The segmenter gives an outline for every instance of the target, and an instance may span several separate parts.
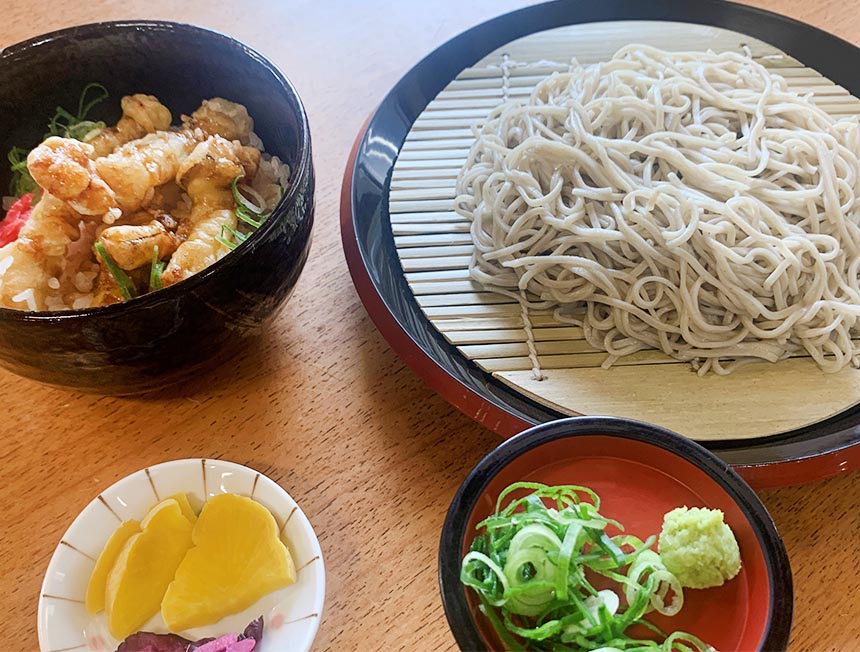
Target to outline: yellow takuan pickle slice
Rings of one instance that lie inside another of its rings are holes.
[[[128,539],[141,531],[140,523],[134,519],[122,523],[112,534],[99,556],[89,581],[85,599],[85,605],[89,615],[94,615],[105,608],[105,593],[107,578]]]
[[[287,548],[280,539],[278,524],[266,508],[249,498],[230,494],[223,494],[212,498],[204,505],[193,531],[193,548],[187,553],[165,595],[162,604],[162,616],[170,631],[179,632],[216,622],[225,616],[242,611],[252,605],[265,595],[293,583],[296,578],[295,566]]]
[[[128,539],[107,578],[105,610],[108,616],[108,627],[114,637],[121,640],[138,631],[153,616],[158,612],[167,587],[173,579],[177,568],[192,544],[192,525],[175,499],[168,498],[152,508],[141,523],[142,531]]]
[[[193,525],[197,519],[197,515],[191,506],[186,494],[184,493],[178,493],[169,497],[178,503],[182,512],[191,523]]]

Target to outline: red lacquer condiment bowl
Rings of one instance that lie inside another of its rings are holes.
[[[440,585],[447,619],[461,650],[504,650],[489,621],[478,609],[476,595],[460,583],[460,564],[476,533],[475,525],[493,512],[497,496],[507,486],[518,481],[584,485],[596,491],[601,499],[601,513],[624,524],[625,531],[642,539],[660,532],[664,513],[680,506],[716,508],[722,510],[739,543],[743,567],[738,576],[715,589],[686,590],[683,611],[671,618],[649,615],[648,619],[666,632],[681,630],[693,634],[720,651],[786,650],[792,621],[793,597],[791,571],[783,543],[767,511],[752,489],[719,458],[694,442],[665,429],[637,421],[605,417],[578,417],[538,425],[504,442],[478,464],[457,492],[445,520],[440,544],[439,563]]]

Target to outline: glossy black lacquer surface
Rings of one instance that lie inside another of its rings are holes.
[[[119,119],[119,98],[130,93],[151,93],[170,109],[176,124],[183,113],[189,114],[205,99],[217,96],[245,104],[268,153],[277,155],[291,166],[291,186],[269,219],[253,236],[211,267],[171,287],[120,304],[88,310],[36,313],[0,309],[0,366],[41,381],[104,393],[130,393],[160,387],[230,355],[249,336],[256,333],[288,298],[307,259],[313,216],[314,181],[309,130],[304,109],[294,87],[271,63],[250,48],[226,36],[189,25],[160,22],[114,22],[80,26],[48,34],[5,49],[0,56],[0,151],[5,153],[14,145],[30,148],[39,143],[55,106],[76,108],[82,88],[91,81],[105,85],[111,96],[90,114],[111,123]],[[0,182],[5,189],[10,173],[4,169]]]
[[[488,647],[481,635],[466,597],[466,590],[460,580],[461,553],[466,535],[470,517],[488,485],[503,469],[525,453],[553,441],[598,435],[641,442],[663,449],[695,465],[720,486],[738,506],[753,528],[763,556],[769,579],[770,607],[766,629],[757,650],[778,651],[787,649],[793,616],[793,584],[789,560],[782,540],[765,506],[746,482],[713,453],[685,437],[663,428],[634,420],[606,417],[574,417],[538,425],[505,441],[479,462],[459,488],[448,510],[441,534],[438,563],[439,582],[446,617],[461,651],[487,651]]]
[[[369,122],[358,148],[352,178],[352,224],[364,267],[391,315],[424,353],[457,382],[492,405],[528,423],[541,423],[566,416],[511,389],[462,356],[429,322],[418,305],[406,281],[394,245],[388,209],[389,182],[393,164],[415,119],[427,105],[459,72],[506,43],[529,34],[566,25],[614,20],[665,20],[712,25],[743,33],[771,43],[860,97],[860,49],[821,30],[777,14],[720,0],[662,0],[653,3],[640,0],[602,0],[598,2],[559,0],[512,12],[471,29],[438,48],[407,73],[385,98]],[[809,458],[860,443],[860,405],[829,419],[785,433],[753,439],[731,439],[704,443],[732,465],[755,465]]]

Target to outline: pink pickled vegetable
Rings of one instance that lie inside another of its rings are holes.
[[[217,638],[203,638],[193,642],[175,634],[157,634],[149,632],[138,632],[126,638],[118,647],[116,652],[251,652],[256,649],[262,639],[263,633],[263,620],[262,616],[250,623],[241,634],[230,633]]]
[[[256,646],[256,641],[251,638],[238,641],[227,648],[226,652],[252,652]]]
[[[238,635],[234,633],[230,633],[210,641],[201,646],[196,648],[194,652],[226,652],[229,646],[238,641]]]
[[[0,223],[0,246],[4,246],[7,244],[16,240],[21,229],[24,224],[29,218],[32,212],[32,202],[34,198],[33,193],[28,193],[23,195],[10,207],[5,216]]]

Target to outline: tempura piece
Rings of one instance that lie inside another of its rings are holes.
[[[183,191],[174,181],[172,181],[155,188],[147,204],[147,211],[168,211],[171,215],[175,214],[173,208],[181,203]],[[123,220],[126,223],[138,223],[133,220],[143,216],[142,212]],[[146,218],[142,221],[149,221]]]
[[[173,119],[170,112],[155,96],[142,94],[134,94],[122,98],[121,103],[123,114],[115,127],[102,129],[86,141],[94,148],[90,158],[98,158],[108,155],[120,146],[154,132],[168,130]]]
[[[244,106],[218,97],[202,101],[201,106],[189,116],[182,116],[183,124],[188,128],[200,128],[209,135],[218,135],[230,141],[238,140],[242,145],[248,145],[250,141],[250,135],[253,129],[253,121]]]
[[[105,265],[103,260],[99,259],[98,274],[94,286],[92,306],[106,306],[122,302],[124,299],[122,292],[116,280]]]
[[[60,289],[60,280],[65,262],[65,255],[68,247],[82,235],[73,222],[80,218],[69,209],[66,203],[49,194],[45,193],[22,228],[18,238],[0,249],[0,305],[9,308],[34,310],[46,310],[46,296]]]
[[[112,153],[95,161],[95,167],[98,174],[115,193],[117,203],[124,213],[134,212],[141,208],[152,195],[155,188],[172,180],[176,175],[182,162],[205,136],[202,132],[194,130],[162,131],[150,134],[122,146]]]
[[[68,202],[72,209],[84,215],[100,216],[107,223],[114,223],[122,213],[129,214],[142,208],[152,198],[155,188],[172,180],[176,175],[183,160],[209,135],[221,135],[229,140],[248,141],[253,123],[243,106],[218,98],[204,102],[186,121],[186,129],[178,131],[158,130],[126,143],[104,156],[97,157],[95,145],[68,138],[50,137],[28,155],[28,167],[35,181],[47,191]],[[122,130],[114,134],[113,143],[136,132],[170,124],[170,113],[154,98],[140,95],[124,98],[124,109],[130,113],[121,120]],[[243,167],[256,167],[260,152],[249,148],[236,149],[236,156],[246,157],[254,150],[257,159],[242,160]],[[109,146],[105,140],[97,143],[102,150]]]
[[[236,228],[235,204],[230,187],[233,179],[239,176],[254,176],[259,160],[259,151],[253,148],[240,146],[238,142],[230,142],[218,136],[213,136],[197,147],[182,165],[177,175],[180,185],[185,187],[192,202],[191,214],[183,226],[187,228],[185,241],[176,250],[162,276],[162,283],[166,286],[176,283],[207,267],[228,253],[230,249],[218,240],[223,231]]]
[[[276,157],[261,158],[259,139],[253,134],[253,122],[244,106],[221,98],[206,100],[189,116],[182,116],[182,127],[171,126],[171,112],[155,97],[143,94],[128,95],[120,100],[123,114],[115,126],[98,129],[98,124],[84,119],[95,100],[86,103],[86,90],[78,114],[69,119],[65,137],[50,136],[27,155],[28,172],[42,191],[16,205],[23,224],[16,240],[0,249],[0,306],[31,311],[73,310],[117,303],[183,280],[219,260],[263,220],[289,184],[289,169]],[[237,217],[237,202],[230,184],[239,177],[251,206],[260,206],[259,213],[244,205]]]
[[[62,200],[66,201],[71,209],[83,215],[100,216],[108,216],[108,221],[119,216],[119,211],[116,207],[116,197],[113,191],[97,173],[90,158],[94,148],[90,145],[71,138],[50,137],[41,144],[32,150],[27,158],[27,166],[34,180],[47,192]]]
[[[144,224],[136,225],[120,225],[107,227],[99,236],[99,240],[113,260],[123,269],[132,270],[150,263],[153,259],[153,254],[157,246],[158,259],[163,259],[168,257],[175,251],[179,244],[179,238],[165,227],[163,223],[157,220],[152,220]]]

